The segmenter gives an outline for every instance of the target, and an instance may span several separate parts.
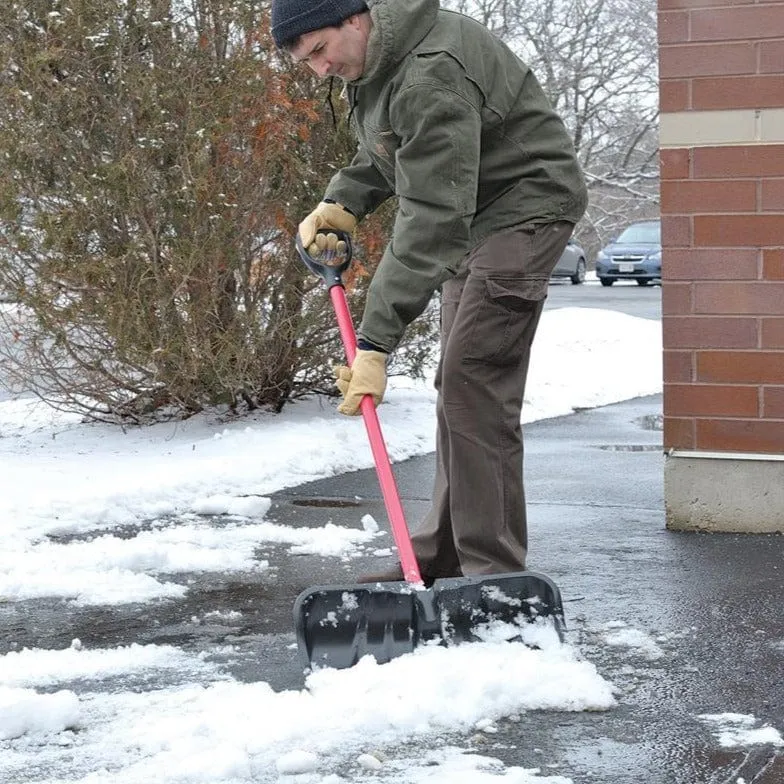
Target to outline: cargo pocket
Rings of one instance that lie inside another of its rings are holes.
[[[516,365],[529,349],[547,293],[549,279],[542,277],[511,278],[489,277],[483,280],[484,288],[473,323],[466,353],[468,359],[499,365]]]

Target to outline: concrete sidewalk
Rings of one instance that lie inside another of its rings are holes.
[[[483,751],[525,768],[552,763],[541,775],[561,774],[580,784],[784,784],[784,750],[771,744],[723,749],[713,728],[698,716],[705,714],[738,713],[755,717],[755,727],[769,724],[784,734],[784,536],[693,535],[665,530],[662,481],[661,396],[653,396],[526,425],[526,486],[529,510],[529,568],[550,575],[563,591],[569,639],[618,689],[618,707],[606,713],[566,713],[530,712],[518,723],[505,725]],[[374,471],[362,471],[306,485],[275,495],[271,516],[283,524],[310,524],[327,513],[332,522],[354,526],[361,515],[370,513],[380,522],[386,519]],[[409,523],[414,525],[427,508],[433,476],[432,454],[394,466]],[[356,573],[380,566],[378,560],[355,561],[314,574],[311,558],[290,567],[301,572],[281,576],[291,584],[349,584]]]

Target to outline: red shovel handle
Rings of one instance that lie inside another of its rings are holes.
[[[422,579],[411,541],[403,510],[374,403],[370,395],[364,395],[360,406],[372,452],[385,506],[398,552],[405,580],[413,584],[422,584]],[[356,336],[342,283],[342,274],[350,266],[352,254],[351,236],[343,232],[334,232],[345,244],[345,254],[342,258],[333,251],[325,253],[325,263],[312,257],[302,243],[300,236],[296,235],[296,248],[304,263],[326,282],[337,319],[349,366],[353,363],[356,355]]]
[[[422,579],[414,552],[389,457],[386,448],[373,399],[370,395],[365,395],[361,402],[361,411],[367,432],[383,497],[399,556],[405,580],[410,583],[421,583]],[[349,365],[353,363],[356,353],[356,337],[347,302],[344,288],[338,284],[328,290],[335,310],[341,336]]]

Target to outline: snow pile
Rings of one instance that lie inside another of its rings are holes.
[[[382,760],[376,750],[415,739],[429,747],[444,733],[491,731],[507,718],[517,722],[527,711],[543,709],[561,711],[606,710],[615,705],[612,685],[602,678],[591,663],[581,660],[574,649],[554,641],[553,634],[547,648],[534,650],[520,643],[478,643],[450,648],[426,646],[381,666],[368,656],[349,670],[321,670],[309,675],[304,690],[275,692],[267,683],[210,682],[141,693],[81,694],[34,695],[30,690],[0,686],[16,700],[6,714],[9,725],[4,737],[17,737],[23,733],[49,735],[79,726],[79,740],[68,752],[81,770],[95,770],[95,760],[111,772],[111,784],[138,784],[155,780],[162,770],[177,771],[177,782],[275,781],[274,776],[309,774],[328,776],[350,761],[369,771],[369,760],[357,761],[362,754]],[[133,650],[97,651],[28,652],[0,657],[0,683],[53,683],[55,672],[64,677],[115,671],[123,658],[156,667],[177,665],[197,671],[204,664],[166,646],[133,646]],[[67,734],[50,740],[56,747],[73,742]],[[107,782],[97,771],[84,782]],[[510,776],[508,781],[528,781]],[[80,666],[79,653],[86,655]]]

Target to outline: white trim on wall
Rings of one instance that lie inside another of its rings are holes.
[[[662,113],[660,117],[660,148],[668,148],[733,145],[755,145],[784,143],[784,107],[774,109],[760,109],[697,111]]]

